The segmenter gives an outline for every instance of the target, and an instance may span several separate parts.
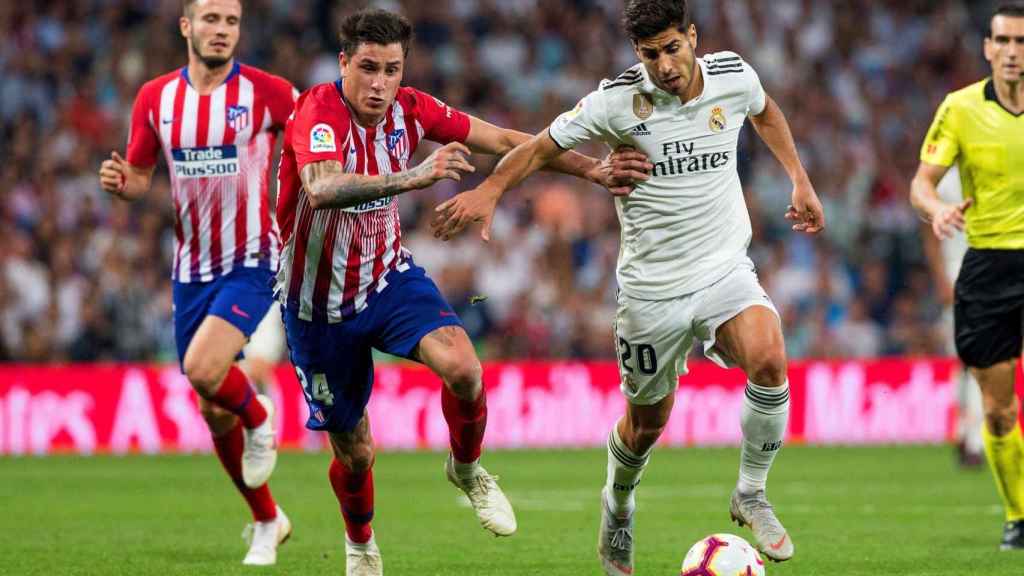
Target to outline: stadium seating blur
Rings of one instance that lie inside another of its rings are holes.
[[[980,43],[988,7],[983,2],[939,1],[699,0],[692,2],[700,36],[698,53],[735,49],[756,67],[764,84],[788,116],[805,163],[827,210],[827,235],[812,240],[791,232],[782,216],[791,193],[785,174],[749,128],[741,140],[740,169],[755,230],[751,252],[762,280],[782,313],[789,352],[796,359],[947,353],[938,301],[920,249],[919,222],[908,206],[908,188],[924,133],[941,96],[986,74]],[[180,2],[124,0],[5,2],[0,7],[0,292],[0,361],[174,361],[169,275],[174,221],[166,178],[157,177],[148,198],[131,205],[109,199],[99,188],[95,171],[111,150],[123,150],[132,99],[142,81],[185,64],[185,46],[177,31]],[[544,174],[527,181],[503,200],[489,246],[470,233],[447,245],[432,238],[427,226],[433,206],[488,173],[494,161],[475,157],[478,173],[460,185],[449,182],[400,198],[405,244],[441,285],[486,358],[612,358],[615,352],[612,337],[618,226],[609,194],[582,182]],[[618,24],[620,0],[433,0],[376,4],[401,10],[415,21],[417,40],[407,63],[404,81],[499,125],[535,133],[606,78],[636,62]],[[337,78],[336,22],[359,1],[254,0],[245,2],[240,60],[285,76],[302,89]]]

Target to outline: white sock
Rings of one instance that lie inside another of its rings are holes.
[[[461,478],[471,478],[477,475],[477,472],[480,466],[479,459],[469,463],[461,463],[451,455],[448,457],[452,458],[453,468],[456,475]]]
[[[748,494],[765,489],[768,472],[776,455],[781,448],[787,425],[789,410],[789,386],[788,381],[779,387],[763,387],[748,381],[746,388],[741,418],[741,426],[743,437],[738,486],[739,492]]]
[[[611,513],[619,517],[628,517],[635,508],[635,500],[634,493],[649,459],[649,452],[642,455],[637,455],[627,447],[621,439],[618,430],[617,422],[608,437],[608,456],[607,475],[605,491],[607,503]]]

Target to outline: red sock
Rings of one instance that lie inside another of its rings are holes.
[[[329,470],[329,477],[331,485],[338,501],[345,524],[348,537],[354,543],[367,543],[372,535],[371,523],[374,513],[374,492],[372,466],[365,473],[355,474],[338,460],[333,458]]]
[[[445,385],[442,389],[442,410],[450,431],[450,442],[452,454],[456,461],[462,463],[470,463],[479,460],[487,418],[486,396],[482,389],[476,400],[470,401],[460,400]]]
[[[273,520],[276,516],[276,505],[267,484],[255,489],[248,488],[242,480],[241,463],[244,442],[242,426],[238,423],[224,435],[212,437],[216,453],[224,468],[251,509],[255,521],[262,522]]]
[[[232,365],[220,386],[214,395],[208,399],[216,405],[238,416],[245,427],[250,429],[258,427],[266,420],[267,413],[264,407],[256,398],[256,392],[246,376],[236,365]]]

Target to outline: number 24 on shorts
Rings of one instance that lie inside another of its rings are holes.
[[[301,369],[296,368],[296,373],[307,398],[314,400],[326,406],[332,406],[334,402],[334,398],[329,388],[325,373],[314,373],[312,379],[312,388],[309,381]]]

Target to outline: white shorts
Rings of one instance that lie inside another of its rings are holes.
[[[620,292],[615,324],[615,336],[619,360],[621,391],[632,405],[653,405],[677,389],[679,376],[687,373],[686,356],[695,339],[702,342],[705,356],[723,368],[735,365],[715,347],[716,332],[720,326],[746,309],[755,306],[764,306],[779,315],[768,295],[760,285],[752,263],[746,262],[737,266],[718,282],[696,292],[672,299],[654,301],[635,299]]]
[[[243,349],[246,358],[255,357],[275,364],[283,360],[286,350],[286,342],[281,312],[281,305],[274,301]]]

